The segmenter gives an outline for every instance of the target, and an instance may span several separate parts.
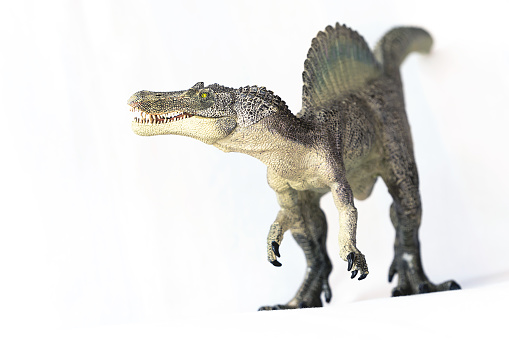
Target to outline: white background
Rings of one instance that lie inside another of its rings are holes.
[[[265,329],[267,321],[292,315],[293,320],[314,320],[312,315],[336,320],[333,313],[352,315],[345,308],[359,313],[374,300],[378,318],[365,317],[361,324],[369,328],[388,310],[401,311],[394,320],[410,318],[406,310],[428,316],[443,311],[440,303],[452,297],[456,307],[458,327],[471,327],[466,321],[473,310],[491,320],[495,303],[509,302],[507,290],[491,287],[509,282],[507,171],[509,67],[508,26],[503,1],[235,1],[100,1],[5,1],[0,12],[1,51],[0,58],[1,143],[0,196],[0,323],[19,329],[100,329],[94,335],[104,334],[101,327],[144,325],[148,331],[156,323],[170,335],[175,328],[200,333],[204,320],[240,320],[258,331]],[[199,81],[237,87],[248,85],[266,86],[284,99],[294,113],[300,111],[303,63],[312,38],[328,24],[345,23],[362,34],[371,46],[392,26],[411,25],[427,28],[436,40],[430,56],[411,55],[401,67],[420,174],[424,211],[421,237],[424,265],[431,280],[439,282],[455,278],[465,290],[412,298],[387,299],[393,286],[387,283],[394,233],[388,215],[390,199],[381,180],[369,200],[356,203],[359,211],[358,246],[367,257],[370,273],[365,281],[350,280],[345,264],[337,254],[337,214],[329,194],[321,202],[329,223],[328,248],[334,267],[331,277],[332,305],[321,310],[275,313],[251,313],[264,304],[286,303],[292,297],[304,277],[304,256],[288,233],[281,247],[281,269],[266,262],[266,236],[278,210],[275,196],[266,183],[264,165],[243,154],[228,154],[189,138],[174,136],[140,137],[131,132],[126,100],[137,90],[169,91],[186,89]],[[483,307],[462,307],[461,301],[481,302]],[[335,327],[341,333],[341,319]]]

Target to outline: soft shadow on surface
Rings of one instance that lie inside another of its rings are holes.
[[[488,286],[500,284],[505,283],[509,283],[509,272],[501,272],[479,277],[467,279],[464,279],[457,281],[459,283],[463,290],[467,289],[482,288]],[[391,297],[391,292],[394,284],[388,284],[388,285],[368,289],[367,288],[365,292],[359,293],[354,302],[366,301]]]
[[[461,284],[462,288],[479,288],[488,285],[497,284],[507,282],[509,282],[509,270],[508,272],[496,273],[480,277],[463,280]]]
[[[378,299],[391,297],[391,295],[392,287],[388,285],[387,286],[369,290],[364,293],[360,294],[356,300],[357,301],[361,301]]]

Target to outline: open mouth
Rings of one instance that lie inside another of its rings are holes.
[[[142,111],[137,108],[129,106],[131,112],[139,113],[141,117],[134,117],[133,122],[140,124],[164,124],[192,117],[194,115],[183,112],[173,112],[169,113],[153,114]]]

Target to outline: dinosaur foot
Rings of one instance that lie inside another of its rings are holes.
[[[456,281],[451,280],[438,285],[436,285],[427,280],[421,282],[410,284],[400,284],[392,290],[392,296],[395,297],[408,295],[429,293],[434,292],[453,290],[457,290],[461,289],[460,285],[455,282]]]
[[[351,279],[354,279],[360,271],[361,273],[358,278],[358,280],[362,280],[366,278],[369,273],[367,267],[366,261],[364,256],[360,252],[357,254],[354,252],[350,252],[347,256],[348,267],[347,268],[348,271],[351,271]]]
[[[317,276],[315,280],[307,278],[301,287],[301,288],[297,294],[291,301],[286,304],[281,304],[269,306],[263,306],[258,309],[259,311],[274,310],[299,309],[321,307],[323,306],[321,298],[322,293],[327,303],[331,302],[332,295],[330,287],[327,279],[324,279]],[[317,280],[321,280],[321,285]]]
[[[428,280],[422,269],[420,261],[416,255],[415,260],[409,256],[403,256],[402,258],[394,260],[389,272],[388,280],[391,282],[395,274],[398,274],[398,284],[392,291],[392,295],[393,297],[417,294],[421,294],[435,292],[461,289],[459,284],[452,280],[439,284],[435,284]]]
[[[364,280],[369,273],[367,263],[364,255],[354,246],[344,246],[340,251],[340,257],[347,262],[347,271],[351,273],[351,279],[357,278],[359,280]]]

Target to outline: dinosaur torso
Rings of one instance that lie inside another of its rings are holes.
[[[367,198],[370,192],[367,187],[382,171],[384,162],[382,121],[384,112],[378,106],[375,92],[368,91],[352,95],[333,103],[327,108],[306,116],[295,116],[289,112],[266,117],[254,124],[219,141],[213,145],[226,152],[241,152],[257,158],[268,167],[269,177],[278,176],[285,180],[295,190],[304,190],[329,191],[329,184],[332,179],[327,176],[331,172],[326,168],[333,168],[335,159],[331,159],[331,155],[337,154],[339,159],[344,165],[346,176],[355,197],[359,199]]]

